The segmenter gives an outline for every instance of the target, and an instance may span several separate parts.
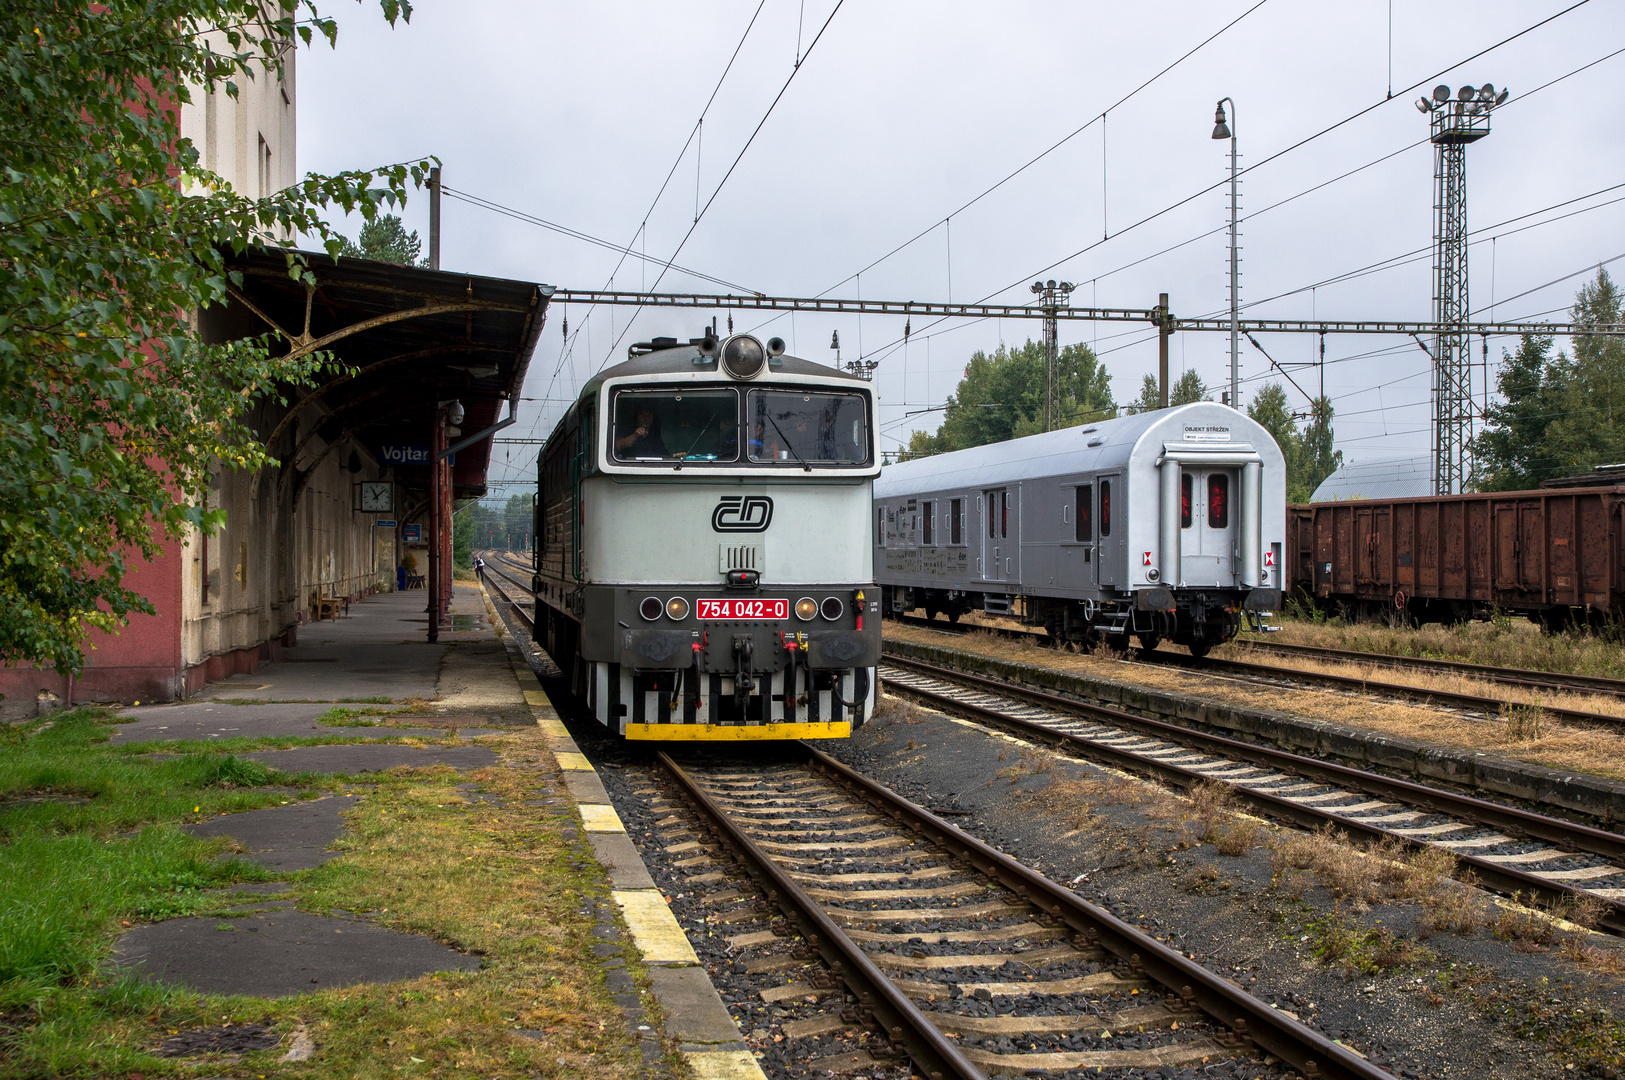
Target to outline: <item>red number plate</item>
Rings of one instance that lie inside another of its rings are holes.
[[[701,599],[697,601],[697,618],[704,620],[786,620],[789,614],[789,601],[785,599]]]

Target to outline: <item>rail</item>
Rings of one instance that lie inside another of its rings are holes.
[[[827,755],[804,746],[810,769],[854,794],[920,840],[937,846],[984,877],[1069,928],[1074,934],[1170,991],[1170,1006],[1194,1007],[1232,1032],[1228,1044],[1239,1052],[1254,1044],[1305,1075],[1360,1080],[1388,1080],[1390,1074],[1113,915]],[[758,844],[687,770],[663,753],[660,762],[762,886],[771,901],[801,928],[802,935],[930,1080],[984,1080],[983,1063],[1000,1073],[1022,1065],[1001,1061],[999,1055],[974,1055],[955,1044],[883,971],[777,860]],[[1038,1031],[1040,1017],[1026,1019]]]
[[[1625,902],[1485,857],[1455,851],[1450,845],[1465,841],[1429,839],[1375,821],[1385,817],[1412,824],[1425,815],[1453,818],[1458,824],[1419,828],[1434,837],[1471,828],[1502,829],[1498,844],[1514,844],[1532,838],[1555,846],[1545,861],[1557,861],[1579,851],[1606,861],[1594,876],[1625,876],[1625,836],[1448,791],[1171,724],[1106,707],[885,653],[881,679],[896,690],[1038,741],[1061,746],[1084,757],[1186,789],[1217,781],[1227,784],[1243,802],[1264,815],[1312,829],[1329,824],[1350,834],[1374,840],[1393,839],[1409,850],[1437,848],[1451,852],[1460,874],[1469,871],[1482,883],[1507,894],[1519,893],[1556,907],[1589,895],[1604,904],[1601,925],[1617,934],[1625,934]],[[897,669],[1043,706],[1064,715],[1087,717],[1107,725],[1107,732],[1080,734],[1053,722],[1043,722],[987,702],[897,677]],[[1358,817],[1259,788],[1291,777],[1378,798],[1391,805],[1357,805]],[[1203,752],[1229,763],[1245,763],[1266,770],[1268,775],[1234,779],[1214,775],[1214,763],[1177,763],[1166,759],[1168,751],[1180,748]],[[1152,736],[1159,745],[1130,748],[1114,745],[1126,731]]]

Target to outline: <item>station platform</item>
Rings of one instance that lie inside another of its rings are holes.
[[[320,910],[318,874],[333,859],[367,857],[355,831],[378,828],[379,813],[399,813],[400,788],[368,777],[435,776],[436,810],[458,798],[474,809],[544,818],[521,859],[563,860],[583,886],[590,929],[553,960],[607,990],[609,1016],[650,1071],[677,1050],[700,1078],[755,1080],[763,1075],[632,843],[591,765],[576,746],[528,662],[477,584],[457,582],[448,626],[434,645],[424,642],[424,591],[380,594],[351,603],[347,617],[302,626],[298,644],[256,671],[209,684],[204,693],[184,703],[121,709],[114,744],[158,744],[166,757],[189,743],[252,739],[301,744],[233,752],[286,773],[325,773],[348,781],[316,798],[246,812],[220,814],[182,826],[194,836],[227,837],[272,880],[240,886],[224,898],[235,933],[221,933],[221,916],[173,918],[135,925],[119,938],[116,958],[143,979],[212,994],[278,999],[324,991],[455,977],[478,980],[502,955],[494,949],[471,949],[458,914],[420,913],[408,928],[371,913]],[[538,1040],[552,1033],[525,1029],[522,1011],[505,1009],[504,1036]],[[321,1054],[322,1036],[314,1027],[307,1037]]]

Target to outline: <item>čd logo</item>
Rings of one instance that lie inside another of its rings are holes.
[[[773,500],[766,496],[723,496],[713,512],[711,521],[713,530],[724,533],[738,533],[765,532],[771,522],[773,511]]]

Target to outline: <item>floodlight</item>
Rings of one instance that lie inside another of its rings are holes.
[[[1444,84],[1440,84],[1435,87],[1433,91],[1433,97],[1436,102],[1442,104],[1448,101],[1451,96],[1450,88]]]
[[[1046,287],[1051,290],[1055,289],[1057,285],[1055,279],[1049,279],[1046,284]]]
[[[1494,98],[1496,91],[1493,83],[1486,83],[1480,88],[1479,93],[1480,98],[1487,101]]]
[[[1433,103],[1430,98],[1423,96],[1418,99],[1415,104],[1419,112],[1428,113],[1432,111],[1433,107]]]
[[[1496,106],[1503,104],[1509,96],[1509,91],[1504,89],[1503,89],[1495,99],[1494,104]]]
[[[1041,293],[1043,290],[1042,282],[1035,281],[1030,287],[1030,291],[1035,294]]]

